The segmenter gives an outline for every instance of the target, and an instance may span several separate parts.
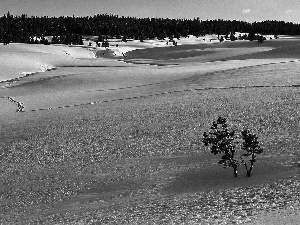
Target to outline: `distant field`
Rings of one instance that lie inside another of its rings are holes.
[[[290,213],[294,218],[287,217],[286,221],[297,220],[300,195],[299,171],[300,95],[300,60],[299,40],[274,40],[259,44],[255,42],[242,42],[207,45],[194,45],[131,51],[123,62],[116,62],[112,59],[89,59],[72,61],[67,65],[58,66],[56,70],[48,71],[23,78],[6,88],[0,89],[1,118],[0,141],[0,224],[27,224],[31,223],[52,224],[191,224],[224,222],[231,223],[258,221],[260,215],[268,216],[271,210],[280,213]],[[248,179],[241,168],[238,173],[238,178],[234,178],[231,170],[224,170],[217,162],[220,156],[213,156],[201,143],[202,134],[218,116],[227,117],[230,126],[239,129],[248,128],[257,134],[264,150],[254,167],[253,176]],[[16,113],[16,105],[8,101],[7,96],[24,103],[25,113]]]
[[[246,59],[269,58],[290,58],[299,57],[300,51],[298,47],[300,44],[299,40],[293,40],[270,40],[263,43],[257,43],[257,41],[249,42],[242,41],[218,43],[212,44],[211,45],[207,44],[185,45],[169,47],[170,48],[156,48],[140,50],[136,50],[128,53],[128,60],[140,59],[165,60],[174,60],[182,58],[187,58],[200,56],[204,55],[208,57],[201,58],[201,62],[205,62],[219,60],[235,60],[233,59],[242,60]],[[228,48],[229,49],[241,48],[239,49],[249,48],[250,50],[256,48],[268,48],[275,49],[269,52],[267,51],[260,52],[259,50],[257,53],[253,52],[248,53],[243,52],[235,56],[231,56],[230,53],[225,54],[221,54],[223,50]],[[209,56],[217,51],[218,51],[219,55],[216,54],[212,57]]]

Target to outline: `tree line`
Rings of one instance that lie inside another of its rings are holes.
[[[98,14],[93,16],[81,17],[69,16],[53,17],[43,16],[45,17],[27,16],[25,13],[20,16],[13,16],[9,12],[0,18],[0,42],[7,43],[13,42],[30,43],[40,43],[49,44],[45,36],[52,36],[52,43],[75,44],[82,44],[82,35],[89,35],[98,36],[101,38],[127,38],[140,40],[158,38],[158,39],[186,37],[188,35],[192,35],[199,36],[209,34],[219,34],[224,35],[236,32],[249,33],[293,35],[300,35],[300,24],[296,24],[289,22],[268,20],[268,21],[249,23],[250,22],[232,20],[232,21],[219,19],[217,20],[200,20],[199,18],[189,19],[148,18],[124,17],[120,17],[116,15],[102,14]]]

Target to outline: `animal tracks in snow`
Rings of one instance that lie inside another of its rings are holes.
[[[236,86],[231,86],[209,87],[196,87],[189,89],[177,90],[173,90],[164,92],[152,93],[149,94],[118,98],[107,100],[90,102],[78,104],[73,104],[61,106],[45,108],[41,108],[31,109],[25,112],[34,112],[39,111],[60,109],[67,108],[78,107],[82,107],[90,105],[109,103],[120,101],[126,101],[141,98],[150,98],[150,97],[166,95],[170,94],[187,92],[198,91],[216,90],[220,89],[224,90],[237,89],[263,88],[284,88],[288,87],[292,88],[296,88],[300,87],[300,84],[295,84],[291,85],[258,85]],[[182,78],[178,79],[160,82],[131,86],[115,88],[104,89],[89,91],[87,92],[114,92],[119,90],[123,90],[136,88],[140,88],[149,86],[159,85],[183,81],[190,78]],[[223,71],[216,71],[207,73],[207,74],[214,73],[227,72],[240,70],[242,69],[258,67],[276,64],[292,63],[299,62],[299,60],[288,60],[290,61],[274,62],[257,65],[251,65],[243,67],[227,69]],[[18,106],[17,112],[24,112],[24,107],[23,103],[12,100],[8,96],[8,98]]]
[[[155,96],[159,96],[176,93],[190,92],[195,91],[219,90],[221,89],[225,90],[236,89],[241,89],[262,88],[288,88],[286,87],[295,88],[299,88],[300,84],[297,84],[293,85],[262,85],[242,86],[222,87],[216,87],[196,88],[192,89],[178,90],[165,92],[157,93],[146,95],[135,96],[123,98],[107,100],[102,101],[98,101],[86,103],[70,105],[60,106],[57,107],[43,108],[29,110],[33,112],[45,110],[51,110],[67,108],[74,107],[83,106],[94,105],[104,103],[110,103],[118,101],[123,101],[136,99],[141,98],[149,98]]]

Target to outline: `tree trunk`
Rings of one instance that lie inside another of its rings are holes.
[[[237,177],[237,170],[238,166],[237,165],[233,159],[233,156],[230,160],[230,163],[232,164],[230,164],[232,167],[234,171],[234,176]]]
[[[253,152],[252,157],[252,159],[250,161],[250,167],[248,171],[247,169],[247,176],[250,177],[251,175],[251,174],[253,167],[255,156]]]
[[[247,164],[246,162],[243,162],[244,165],[247,173],[247,176],[250,177],[250,174],[248,169]]]
[[[250,177],[251,175],[251,171],[248,171],[247,169],[247,176]]]
[[[237,166],[233,166],[234,172],[234,176],[237,177]]]
[[[251,175],[252,170],[253,166],[253,161],[251,161],[251,164],[249,170],[247,170],[247,176],[250,177]]]

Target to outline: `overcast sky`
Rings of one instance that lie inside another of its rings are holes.
[[[104,14],[102,13],[115,14],[121,16],[176,18],[194,18],[198,17],[203,20],[208,19],[224,19],[250,21],[248,22],[267,20],[278,20],[291,21],[296,23],[300,23],[300,0],[0,0],[0,15],[6,14],[8,10],[11,14],[18,15],[25,14],[39,16],[91,16],[95,14]]]

